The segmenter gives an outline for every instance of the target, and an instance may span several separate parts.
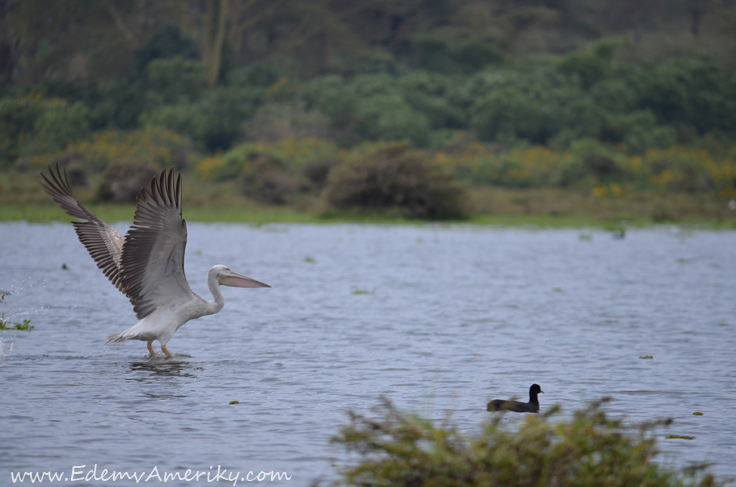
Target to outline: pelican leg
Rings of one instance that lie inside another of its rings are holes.
[[[156,354],[152,346],[153,342],[154,341],[148,341],[147,343],[147,347],[151,356],[155,356]]]
[[[173,356],[173,355],[167,348],[165,344],[161,346],[161,348],[162,350],[168,358],[174,357]]]

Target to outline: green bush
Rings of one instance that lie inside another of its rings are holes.
[[[585,137],[598,137],[601,132],[603,120],[602,110],[595,104],[590,95],[573,82],[567,81],[558,73],[542,65],[529,67],[521,66],[514,70],[503,70],[497,73],[481,73],[470,80],[470,90],[476,100],[471,109],[472,116],[470,126],[480,139],[493,142],[512,143],[519,140],[535,144],[549,144],[560,147],[567,147],[572,141]]]
[[[128,160],[146,161],[154,166],[163,168],[173,166],[180,170],[185,168],[189,163],[192,151],[189,140],[170,130],[155,127],[151,127],[144,130],[126,132],[115,130],[97,132],[89,139],[81,140],[69,145],[63,155],[49,154],[44,157],[40,157],[34,162],[42,167],[61,157],[71,160],[78,160],[94,172],[103,172],[111,165],[119,161]],[[49,156],[53,160],[46,160]]]
[[[413,40],[412,47],[416,64],[422,69],[443,73],[468,73],[476,71],[487,65],[500,62],[502,58],[498,50],[490,44],[480,39],[474,38],[451,40],[447,40],[433,34],[423,34],[418,36]]]
[[[184,102],[180,104],[172,105],[165,105],[151,111],[141,117],[141,121],[148,127],[161,127],[172,130],[188,137],[192,140],[201,143],[207,128],[206,121],[201,112],[201,107],[197,104]]]
[[[199,100],[205,92],[205,66],[200,62],[179,57],[168,59],[159,59],[151,61],[147,69],[149,88],[160,97],[162,103],[169,104]]]
[[[256,142],[250,142],[238,145],[226,153],[204,158],[197,163],[198,172],[203,179],[221,181],[235,179],[244,171],[248,169],[250,162],[260,158],[270,159],[275,161],[288,172],[292,174],[301,173],[305,166],[315,161],[340,159],[339,150],[334,143],[314,138],[285,138],[274,143]]]
[[[339,165],[342,161],[336,158],[331,158],[323,158],[315,159],[307,163],[303,168],[302,173],[309,184],[316,190],[321,190],[326,186],[330,172],[334,168]]]
[[[622,143],[633,152],[672,145],[678,141],[678,134],[693,134],[690,138],[715,130],[731,133],[736,129],[736,79],[723,69],[703,60],[685,60],[653,66],[624,66],[614,64],[612,43],[601,43],[589,51],[572,53],[555,62],[542,60],[488,67],[469,76],[454,74],[461,71],[436,69],[395,74],[383,73],[358,75],[352,78],[330,75],[315,78],[305,83],[297,93],[307,111],[318,110],[329,117],[332,127],[355,134],[364,140],[410,140],[416,145],[428,147],[447,130],[471,129],[480,140],[512,145],[533,143],[565,148],[581,138],[596,138],[607,142]],[[448,43],[436,37],[428,37],[421,42],[428,49],[433,46],[448,54]],[[451,62],[441,56],[431,62]],[[341,137],[345,142],[354,143],[349,137]]]
[[[142,187],[149,187],[153,176],[157,174],[159,168],[149,162],[142,160],[129,159],[117,162],[111,165],[105,173],[97,191],[96,199],[100,202],[127,203],[135,203],[138,195]]]
[[[480,100],[500,89],[513,88],[531,98],[538,99],[543,99],[548,92],[559,88],[575,86],[561,73],[551,63],[538,61],[489,69],[476,73],[468,78],[466,89],[471,102]]]
[[[358,132],[369,140],[385,140],[389,141],[408,140],[419,146],[424,146],[429,141],[430,127],[428,120],[424,115],[413,110],[400,95],[376,95],[362,100],[358,105],[355,114],[358,121]]]
[[[242,135],[244,122],[254,111],[252,102],[249,98],[249,93],[234,89],[221,88],[213,92],[207,93],[204,98],[196,102],[184,102],[172,105],[163,105],[141,116],[141,121],[148,126],[168,128],[188,137],[200,148],[213,152],[219,149],[228,149],[236,139]]]
[[[626,171],[627,162],[624,155],[615,151],[592,139],[582,139],[572,144],[569,157],[561,165],[557,183],[562,186],[574,185],[576,184],[585,186],[625,181],[631,175]]]
[[[96,103],[90,106],[91,110],[91,124],[94,129],[112,128],[123,129],[133,129],[139,127],[141,114],[149,107],[149,101],[146,92],[144,80],[139,77],[127,76],[100,83],[96,89]]]
[[[302,88],[300,96],[306,104],[306,109],[315,109],[319,110],[330,117],[334,125],[344,125],[352,122],[352,114],[357,100],[355,95],[342,77],[337,75],[328,75],[323,77],[319,77],[309,81]]]
[[[244,136],[248,139],[252,140],[273,142],[289,138],[299,138],[316,137],[324,139],[328,138],[332,131],[329,118],[323,113],[317,110],[307,111],[300,104],[270,103],[260,107],[255,114],[244,126]]]
[[[599,81],[592,86],[589,92],[593,101],[599,108],[607,113],[615,114],[632,112],[636,109],[638,101],[638,94],[636,86],[632,85],[630,80],[619,78],[608,78]]]
[[[288,202],[289,198],[293,196],[297,191],[297,187],[285,170],[283,164],[276,159],[267,157],[258,157],[253,160],[245,167],[241,177],[244,193],[248,196],[262,203],[280,205]]]
[[[407,66],[395,57],[392,53],[377,51],[371,51],[366,53],[358,58],[348,59],[347,58],[336,60],[332,67],[334,71],[346,75],[387,73],[393,75],[408,71]]]
[[[364,155],[335,168],[329,176],[326,194],[329,203],[335,207],[347,210],[377,211],[382,213],[395,214],[411,218],[438,219],[447,219],[463,217],[464,211],[464,195],[451,174],[424,153],[414,149],[407,143],[395,143],[377,147]]]
[[[19,157],[22,144],[32,137],[36,122],[43,111],[43,106],[37,99],[29,98],[6,98],[0,100],[0,167],[8,167]]]
[[[362,74],[353,78],[348,85],[350,89],[358,99],[382,95],[391,95],[399,93],[399,87],[397,83],[397,77],[384,73],[376,74]]]
[[[140,47],[134,51],[135,63],[138,72],[143,73],[152,61],[159,59],[165,59],[179,57],[186,59],[195,59],[199,58],[196,43],[191,39],[183,35],[177,25],[170,25],[164,27],[156,32]]]
[[[52,150],[64,148],[68,144],[83,138],[89,133],[89,111],[85,104],[78,102],[70,104],[63,100],[53,100],[45,105],[45,109],[34,124],[34,136],[40,149]]]
[[[306,105],[306,109],[316,109],[329,116],[333,127],[342,130],[354,130],[364,139],[373,141],[384,140],[392,141],[401,140],[410,140],[416,145],[423,146],[428,143],[431,133],[430,122],[424,112],[415,109],[402,92],[396,78],[384,73],[369,75],[365,74],[357,76],[348,82],[338,76],[328,76],[311,81],[299,92]],[[424,103],[424,111],[429,112],[436,111],[432,115],[440,118],[444,116],[462,118],[439,98],[434,106],[425,96],[422,100],[415,99],[415,102]]]
[[[549,93],[550,102],[548,104],[551,115],[547,131],[551,137],[547,141],[550,145],[560,147],[567,147],[574,141],[585,138],[599,138],[602,130],[604,118],[600,110],[587,94],[576,88],[568,87],[555,90]]]
[[[446,42],[442,38],[431,35],[421,35],[414,39],[413,44],[413,48],[416,64],[422,69],[439,72],[450,72],[457,67],[448,50]]]
[[[682,59],[662,64],[651,68],[632,70],[632,77],[638,88],[638,104],[640,108],[649,109],[655,114],[659,123],[674,125],[692,126],[701,134],[715,130],[733,131],[736,126],[736,77],[708,59]]]
[[[471,126],[482,140],[492,141],[500,139],[504,141],[518,138],[527,140],[533,143],[545,143],[550,134],[549,127],[551,122],[552,114],[544,105],[518,90],[513,88],[505,88],[497,90],[480,101],[474,110]]]
[[[260,61],[255,61],[242,68],[233,71],[228,74],[227,80],[228,86],[239,87],[253,87],[268,88],[276,84],[279,80],[286,79],[296,79],[300,78],[300,71],[297,65],[286,61],[277,63],[272,63]]]
[[[40,153],[61,150],[68,144],[85,137],[89,131],[89,111],[84,103],[78,102],[71,104],[61,99],[46,100],[37,95],[24,98],[0,99],[0,167],[12,164],[21,156],[28,157]]]
[[[434,73],[416,72],[402,77],[398,82],[404,97],[410,106],[426,116],[433,129],[452,129],[467,128],[468,117],[462,101],[456,94],[456,85],[461,84],[460,80]]]
[[[389,401],[385,401],[374,419],[353,412],[349,413],[350,421],[332,441],[343,446],[349,452],[357,455],[357,460],[341,469],[342,485],[359,486],[490,486],[519,487],[538,486],[625,487],[635,486],[658,487],[711,486],[722,485],[701,465],[680,471],[660,466],[655,462],[658,452],[654,435],[656,427],[668,421],[651,422],[629,428],[620,420],[610,419],[601,408],[601,400],[575,412],[570,420],[553,422],[549,418],[558,412],[558,407],[547,413],[529,418],[512,431],[502,426],[503,414],[494,415],[477,437],[464,436],[451,426],[437,427],[427,420],[401,413]]]
[[[615,45],[609,42],[598,43],[591,51],[580,51],[571,53],[563,57],[558,63],[558,68],[565,74],[574,78],[574,81],[578,82],[586,89],[591,87],[595,82],[609,77],[612,70],[612,62]]]
[[[662,149],[673,146],[677,140],[677,135],[675,129],[669,126],[660,126],[651,127],[645,130],[637,130],[633,129],[628,131],[623,141],[629,151],[633,153],[641,153],[649,149]]]

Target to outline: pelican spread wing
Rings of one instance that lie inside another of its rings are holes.
[[[134,223],[124,238],[119,233],[88,210],[73,196],[66,172],[62,173],[57,164],[55,172],[49,167],[50,178],[41,173],[45,182],[44,189],[67,214],[82,221],[73,223],[80,240],[103,272],[121,292],[129,298],[139,319],[145,318],[159,306],[177,298],[190,296],[192,292],[188,284],[184,271],[184,255],[187,237],[186,225],[181,212],[181,174],[175,181],[173,167],[167,174],[165,170],[158,179],[154,175],[150,190],[142,189],[138,197]]]
[[[186,222],[182,217],[182,183],[181,174],[174,178],[174,168],[152,179],[150,190],[143,188],[139,194],[133,224],[124,237],[82,206],[72,194],[66,172],[62,173],[57,165],[55,171],[49,167],[49,177],[43,174],[44,188],[67,214],[80,220],[72,222],[79,237],[99,267],[118,289],[130,299],[139,322],[123,332],[108,336],[108,343],[117,343],[132,339],[147,341],[149,353],[155,355],[152,345],[154,340],[160,341],[162,351],[169,357],[173,356],[166,346],[173,333],[187,321],[219,312],[224,307],[224,298],[219,285],[247,288],[271,287],[267,284],[234,272],[224,265],[214,265],[207,274],[207,284],[215,300],[207,301],[192,292],[184,273],[184,257],[187,238]]]
[[[181,209],[182,205],[181,174],[175,180],[173,167],[167,174],[165,170],[158,179],[153,178],[150,191],[143,189],[138,197],[133,226],[127,232],[122,252],[123,285],[133,305],[137,318],[142,319],[149,315],[158,307],[178,298],[191,296],[192,292],[187,282],[184,270],[184,257],[187,238],[186,222],[182,217]]]
[[[80,240],[93,258],[97,265],[116,287],[122,292],[127,295],[122,278],[122,259],[124,240],[121,234],[83,207],[79,201],[73,196],[66,172],[62,174],[57,164],[56,173],[49,167],[50,179],[45,174],[41,174],[45,182],[44,189],[67,214],[82,221],[72,223]]]

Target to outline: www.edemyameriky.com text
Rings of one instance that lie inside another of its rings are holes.
[[[199,483],[228,482],[235,486],[240,482],[268,482],[292,479],[287,472],[261,471],[257,473],[253,471],[243,472],[224,469],[218,464],[216,471],[212,465],[209,470],[177,470],[172,472],[160,469],[156,466],[148,470],[130,471],[100,469],[96,463],[92,468],[82,465],[73,466],[70,472],[62,471],[10,472],[12,484],[33,483],[76,482],[83,481],[87,482],[98,481],[102,482],[131,481],[138,483],[164,483],[180,481]]]

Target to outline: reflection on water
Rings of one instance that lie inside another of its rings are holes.
[[[683,232],[669,229],[629,230],[623,240],[598,231],[558,230],[507,230],[467,226],[285,225],[263,226],[190,224],[186,272],[194,292],[210,299],[205,277],[211,265],[222,264],[275,286],[271,289],[223,288],[226,304],[222,312],[185,324],[168,343],[177,358],[147,357],[143,341],[104,347],[106,335],[124,330],[136,322],[129,301],[114,289],[88,256],[69,225],[1,224],[0,231],[0,288],[13,292],[0,306],[0,311],[32,319],[33,331],[0,331],[0,396],[5,414],[0,416],[0,486],[5,484],[12,469],[69,471],[75,464],[122,470],[166,469],[284,471],[293,476],[286,485],[306,485],[319,476],[331,477],[343,454],[328,443],[351,408],[366,413],[384,394],[402,409],[441,419],[449,415],[462,431],[472,434],[489,415],[485,404],[492,398],[524,397],[531,383],[543,386],[542,410],[560,403],[566,413],[593,399],[610,396],[606,409],[635,423],[669,416],[675,420],[665,434],[697,437],[690,441],[660,440],[665,463],[708,460],[720,474],[736,474],[735,424],[732,417],[736,406],[736,232]]]
[[[174,358],[170,359],[162,357],[153,357],[145,361],[140,361],[132,362],[131,367],[131,371],[138,372],[144,372],[144,375],[138,375],[128,379],[142,381],[147,380],[151,377],[160,376],[185,377],[196,377],[194,371],[202,369],[199,367],[194,367],[188,362],[179,361]]]

